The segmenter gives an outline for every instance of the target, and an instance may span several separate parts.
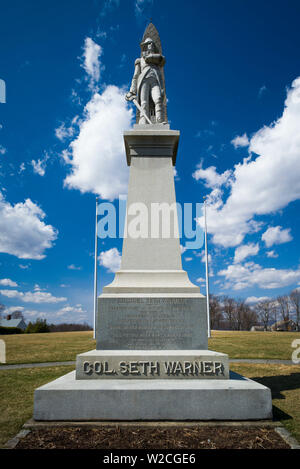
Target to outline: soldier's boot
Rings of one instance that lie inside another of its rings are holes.
[[[141,104],[141,108],[144,114],[146,114],[148,117],[149,112],[148,108],[147,101],[142,101]],[[139,123],[140,125],[144,125],[148,123],[145,117],[140,113]]]

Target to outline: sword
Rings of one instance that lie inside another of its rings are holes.
[[[152,124],[152,123],[148,116],[145,113],[142,109],[138,102],[136,98],[130,98],[132,99],[128,99],[133,102],[139,111],[141,116],[143,116],[151,126]]]

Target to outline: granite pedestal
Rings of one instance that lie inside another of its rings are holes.
[[[121,267],[111,284],[105,286],[98,300],[97,337],[96,350],[78,355],[75,371],[35,390],[34,415],[35,420],[68,420],[72,421],[117,420],[239,420],[271,419],[272,415],[271,391],[264,386],[235,374],[229,373],[228,356],[208,350],[206,299],[189,279],[187,273],[182,269],[177,216],[177,212],[170,220],[171,237],[165,238],[159,229],[155,237],[137,238],[128,236],[124,238]],[[130,173],[125,230],[130,224],[135,213],[130,209],[137,201],[150,210],[152,203],[176,205],[173,169],[175,163],[179,136],[179,131],[171,131],[168,127],[147,125],[124,134],[125,144]],[[141,216],[140,224],[147,220]]]

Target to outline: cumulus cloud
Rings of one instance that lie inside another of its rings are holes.
[[[4,290],[0,290],[0,294],[9,298],[17,298],[22,301],[27,303],[57,303],[68,299],[64,297],[55,297],[50,293],[38,290],[31,292],[23,292],[15,290],[8,290],[2,289]]]
[[[278,254],[273,250],[269,251],[266,252],[267,257],[272,258],[277,258],[278,256]]]
[[[16,287],[18,286],[16,282],[15,282],[10,279],[4,278],[6,279],[0,279],[0,285],[3,286]]]
[[[248,244],[242,245],[235,249],[234,261],[235,263],[239,263],[243,261],[246,258],[250,256],[254,256],[258,254],[259,250],[259,244],[250,243]]]
[[[90,81],[90,88],[93,90],[100,79],[100,72],[101,68],[100,57],[103,51],[101,46],[93,41],[90,37],[86,37],[84,45],[83,60],[82,66],[87,74],[88,78]]]
[[[0,146],[0,154],[3,155],[7,152],[6,148],[1,145]]]
[[[264,301],[269,300],[270,300],[270,298],[266,296],[259,297],[253,296],[249,297],[245,300],[246,305],[247,304],[253,304]]]
[[[31,162],[33,169],[34,173],[39,174],[37,175],[44,176],[45,174],[45,165],[43,160],[38,159],[36,162],[36,160],[32,160]]]
[[[249,145],[249,141],[248,137],[246,133],[245,133],[241,136],[236,136],[231,142],[235,148],[244,147],[248,146]]]
[[[19,203],[12,205],[4,199],[0,191],[0,252],[14,255],[21,259],[41,259],[45,258],[44,250],[52,247],[53,243],[57,237],[57,231],[53,226],[45,224],[43,220],[46,216],[42,209],[28,198],[24,203]]]
[[[208,230],[213,236],[213,242],[229,248],[241,244],[246,234],[256,232],[262,227],[255,217],[276,212],[286,206],[291,202],[300,198],[300,134],[299,130],[300,114],[300,77],[293,81],[292,86],[288,91],[282,116],[270,125],[262,128],[252,136],[249,145],[250,156],[244,159],[242,163],[236,165],[230,179],[230,193],[225,203],[223,199],[224,195],[220,189],[213,189],[208,200],[207,214]],[[256,153],[256,158],[252,159]]]
[[[8,314],[12,313],[16,311],[24,312],[22,311],[24,311],[24,307],[22,306],[9,306],[11,307],[6,307],[5,309],[5,313]]]
[[[123,90],[115,86],[110,85],[105,88],[102,94],[95,93],[85,107],[83,118],[79,124],[80,132],[76,139],[71,142],[69,149],[70,153],[68,161],[71,165],[71,171],[67,176],[64,183],[68,188],[79,189],[82,193],[89,192],[97,194],[103,199],[112,200],[127,192],[128,178],[128,169],[124,152],[123,131],[130,128],[133,111],[127,107]]]
[[[228,170],[221,174],[218,173],[215,166],[211,166],[205,169],[202,168],[202,163],[200,163],[197,170],[192,174],[192,177],[197,180],[203,180],[206,187],[211,188],[216,188],[221,186],[227,183],[232,173],[230,170]]]
[[[229,265],[226,269],[219,271],[218,275],[224,276],[227,282],[224,288],[232,288],[235,290],[240,290],[256,286],[260,288],[269,289],[279,288],[291,285],[300,281],[300,269],[294,270],[290,269],[286,269],[264,268],[259,265],[252,262],[248,262],[243,265],[237,264]]]
[[[114,273],[120,269],[121,261],[121,256],[117,248],[112,248],[108,250],[101,252],[100,256],[98,258],[100,265],[103,265],[109,272],[113,272]]]
[[[275,227],[271,227],[266,230],[262,235],[262,239],[265,243],[268,248],[275,244],[282,244],[290,241],[293,239],[290,233],[290,229],[284,229],[283,230],[281,226],[277,226]]]
[[[56,316],[60,317],[61,316],[66,316],[71,313],[76,314],[83,314],[87,311],[82,308],[82,305],[71,306],[67,305],[56,312]],[[73,320],[73,317],[72,318]]]

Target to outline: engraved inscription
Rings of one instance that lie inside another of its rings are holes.
[[[126,298],[99,298],[98,305],[97,350],[133,349],[137,350],[156,349],[207,349],[207,334],[206,307],[204,298],[167,297],[163,298],[146,298],[142,297]]]
[[[224,365],[222,362],[214,361],[206,361],[202,360],[186,361],[177,360],[173,361],[158,361],[134,360],[132,361],[120,361],[117,366],[113,366],[109,361],[84,361],[82,365],[84,374],[89,375],[105,376],[110,375],[120,376],[143,377],[152,377],[155,375],[166,378],[173,376],[173,377],[180,376],[199,378],[199,377],[224,375]]]

